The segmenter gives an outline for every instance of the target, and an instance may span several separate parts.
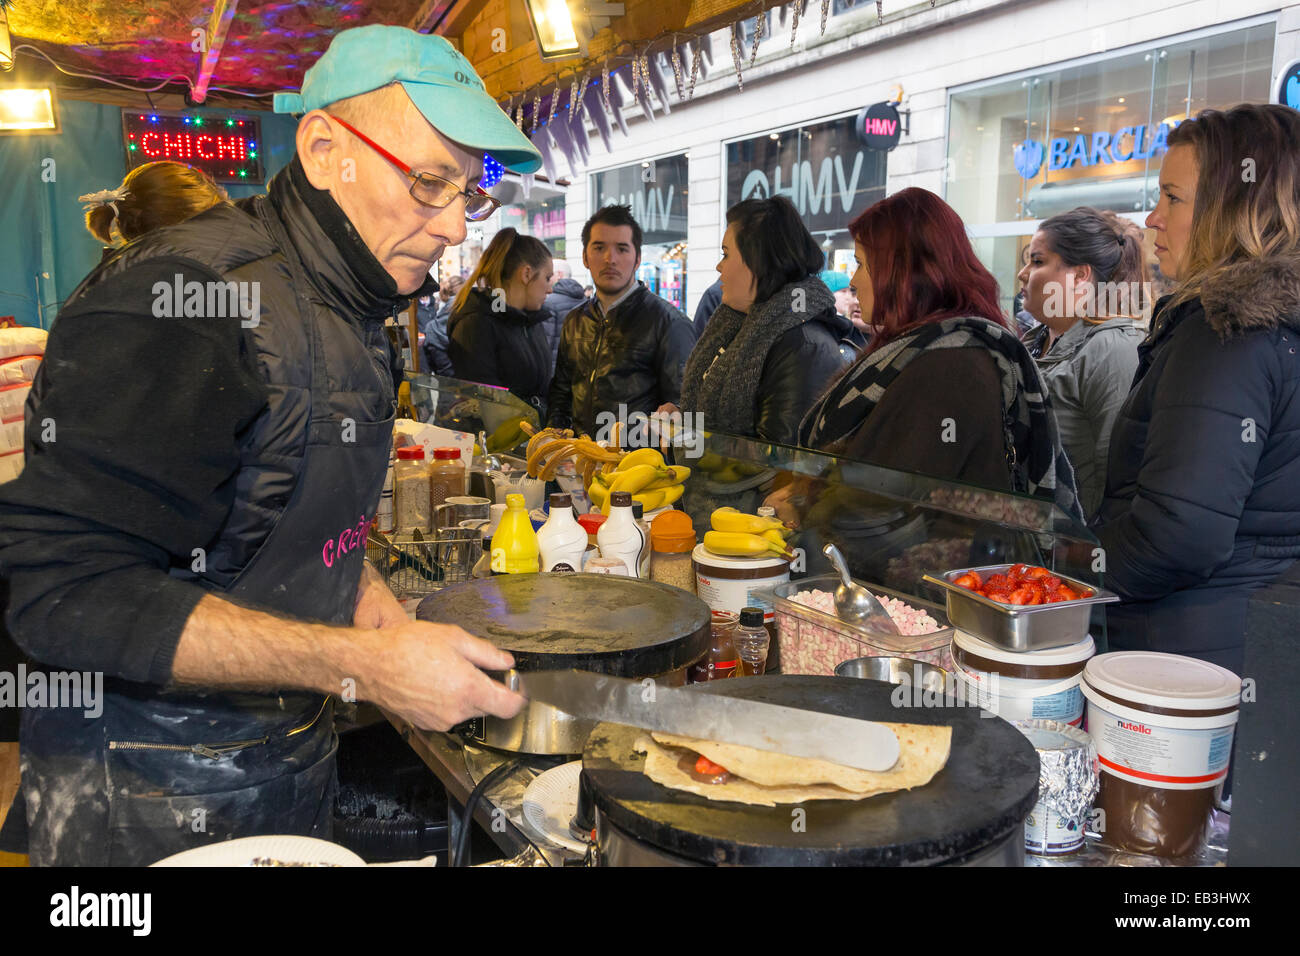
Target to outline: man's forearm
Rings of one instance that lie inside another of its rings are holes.
[[[338,692],[342,678],[348,675],[348,662],[358,660],[358,644],[365,636],[354,628],[299,621],[244,608],[212,595],[204,595],[187,620],[175,653],[172,671],[173,682],[181,685],[257,689],[293,687],[329,693]]]

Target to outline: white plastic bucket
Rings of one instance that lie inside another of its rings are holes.
[[[966,700],[979,700],[981,705],[1007,720],[1052,719],[1073,726],[1081,725],[1086,703],[1080,688],[1084,666],[1096,651],[1092,637],[1073,645],[1039,651],[1015,652],[990,644],[959,630],[954,635],[952,650],[955,676],[965,685]]]

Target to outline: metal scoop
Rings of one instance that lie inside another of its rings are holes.
[[[843,583],[837,587],[834,596],[837,614],[840,619],[879,633],[894,634],[901,633],[892,618],[873,594],[868,590],[853,582],[842,554],[834,544],[827,543],[822,552],[827,556],[841,576]]]

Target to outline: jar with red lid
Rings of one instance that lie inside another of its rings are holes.
[[[430,532],[432,511],[430,500],[429,470],[427,466],[423,447],[417,445],[398,448],[394,468],[394,522],[397,533],[410,533],[415,530]]]
[[[447,498],[466,495],[466,471],[461,458],[460,449],[453,447],[441,447],[434,449],[434,460],[428,470],[431,508],[436,508],[445,503]]]

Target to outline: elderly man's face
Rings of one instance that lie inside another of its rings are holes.
[[[409,294],[420,287],[447,246],[463,243],[467,234],[464,199],[458,197],[441,210],[420,204],[410,194],[411,180],[398,168],[335,121],[325,118],[327,145],[321,150],[308,135],[309,154],[302,161],[314,186],[328,189],[375,257],[395,282],[400,294]],[[472,189],[482,177],[482,157],[464,149],[435,130],[400,89],[383,93],[386,108],[352,125],[418,172],[431,173],[454,182],[463,189]],[[303,155],[303,132],[299,132],[299,154]]]

